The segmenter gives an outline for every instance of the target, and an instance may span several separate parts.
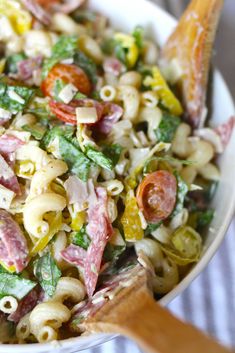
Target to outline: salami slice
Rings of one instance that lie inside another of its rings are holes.
[[[21,320],[20,319],[28,313],[37,305],[39,296],[39,291],[35,288],[25,296],[19,303],[16,311],[8,316],[8,320],[17,323]]]
[[[95,290],[98,278],[99,273],[104,250],[107,243],[113,232],[112,226],[109,220],[107,209],[107,193],[105,189],[101,187],[96,188],[97,199],[97,203],[89,207],[88,212],[88,222],[87,231],[89,235],[92,240],[87,251],[87,254],[85,264],[85,283],[87,291],[88,296],[91,297]]]
[[[85,250],[82,248],[78,246],[71,244],[65,249],[61,252],[61,255],[64,260],[73,265],[75,265],[84,268],[84,264],[86,257],[87,254]]]
[[[103,108],[104,106],[103,116],[94,127],[101,132],[101,133],[106,134],[110,133],[114,124],[119,121],[122,116],[124,111],[123,110],[120,106],[112,103],[104,103]]]
[[[21,190],[16,176],[13,171],[3,157],[0,154],[0,184],[11,190],[17,194],[19,195],[21,194]]]
[[[18,79],[24,81],[29,79],[33,76],[33,72],[41,67],[43,59],[44,58],[40,55],[35,57],[20,61],[17,66],[18,70],[17,77]]]
[[[16,272],[20,272],[27,266],[29,259],[28,257],[29,253],[27,243],[25,238],[19,226],[12,218],[9,213],[4,210],[0,210],[0,260],[4,262],[5,265],[9,267],[11,266],[15,266]]]
[[[6,134],[5,134],[0,137],[0,152],[5,158],[5,155],[9,155],[10,153],[14,153],[17,149],[23,145],[24,145],[24,142],[18,138],[12,135]]]
[[[228,121],[223,124],[219,125],[215,130],[216,133],[220,136],[221,140],[222,143],[225,148],[229,142],[230,139],[232,135],[233,130],[235,126],[235,118],[233,115]]]
[[[50,25],[51,21],[51,19],[48,13],[34,0],[22,0],[22,2],[27,9],[31,12],[36,19],[37,19],[42,23],[47,26],[48,25]]]
[[[105,72],[111,74],[115,76],[119,76],[125,69],[124,65],[117,59],[113,57],[109,57],[105,59],[103,64],[103,68]]]

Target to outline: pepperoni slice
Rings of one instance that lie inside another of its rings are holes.
[[[174,208],[176,200],[177,188],[177,182],[175,176],[169,172],[165,170],[161,170],[150,174],[145,177],[139,186],[137,190],[137,202],[140,209],[143,213],[146,220],[152,223],[157,223],[162,220],[166,219],[172,212]]]
[[[107,208],[107,193],[105,189],[99,186],[96,190],[97,198],[97,202],[89,207],[88,212],[88,219],[87,232],[92,240],[87,251],[87,255],[85,263],[85,282],[88,296],[91,297],[95,290],[97,282],[102,260],[104,250],[107,243],[109,239],[113,233],[113,229],[111,224],[109,220]]]
[[[82,99],[78,100],[74,99],[75,100],[71,101],[69,105],[67,105],[63,103],[54,101],[50,101],[49,105],[51,111],[56,117],[64,122],[69,123],[77,126],[76,109],[78,107],[95,107],[97,112],[98,118],[98,120],[101,119],[103,112],[103,105],[98,102],[94,100],[90,99]]]
[[[12,218],[9,213],[4,210],[0,210],[0,260],[4,262],[7,267],[15,266],[17,272],[21,272],[27,265],[29,260],[28,256],[29,252],[26,240],[19,226]]]
[[[0,153],[0,184],[11,190],[17,194],[20,195],[21,193],[20,185],[19,184],[16,176],[11,168],[4,158],[3,158]]]

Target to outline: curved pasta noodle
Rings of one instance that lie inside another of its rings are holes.
[[[162,276],[158,276],[158,275],[154,276],[152,280],[153,289],[154,293],[160,294],[164,294],[168,292],[178,283],[179,279],[179,277],[177,265],[166,258],[165,257],[162,261]]]
[[[140,103],[140,95],[138,91],[135,87],[128,85],[119,85],[117,88],[117,100],[123,102],[124,110],[124,114],[122,118],[127,119],[132,121],[136,119],[138,115]]]
[[[136,89],[140,89],[141,84],[142,82],[142,78],[141,74],[135,71],[130,71],[123,74],[122,74],[119,80],[119,84],[122,85],[127,85],[135,87]]]
[[[64,231],[60,231],[55,237],[54,239],[55,239],[52,243],[52,250],[53,256],[57,263],[57,264],[61,270],[62,269],[66,268],[69,266],[68,262],[65,262],[61,256],[61,251],[62,251],[66,248],[67,244],[67,239],[66,234]]]
[[[114,101],[116,97],[116,92],[117,94],[116,88],[111,85],[105,85],[107,86],[103,86],[100,90],[100,97],[102,100],[107,102]]]
[[[56,178],[62,175],[67,172],[68,168],[66,163],[61,160],[50,160],[47,165],[43,167],[35,173],[33,177],[31,182],[30,189],[29,199],[33,198],[38,195],[45,192],[50,191],[50,183]]]
[[[141,94],[141,100],[143,105],[147,107],[153,108],[157,106],[159,99],[156,91],[146,91]]]
[[[39,238],[47,234],[49,230],[49,226],[47,222],[42,219],[45,213],[53,211],[62,211],[66,206],[66,202],[65,198],[61,196],[54,193],[45,193],[34,198],[28,202],[26,204],[23,210],[23,218],[24,226],[27,232],[35,238]]]
[[[116,196],[120,194],[123,191],[124,187],[123,183],[120,181],[116,179],[112,179],[114,180],[110,180],[100,183],[100,184],[106,188],[108,195],[112,196]]]
[[[191,150],[190,146],[190,142],[188,140],[189,135],[190,137],[191,132],[191,128],[188,124],[184,123],[181,123],[177,129],[174,136],[172,143],[172,149],[173,153],[182,158],[185,158],[189,156]]]
[[[204,178],[208,180],[218,181],[220,178],[220,172],[216,165],[212,164],[213,163],[209,163],[207,164],[198,170],[198,173]]]
[[[52,17],[52,25],[54,30],[60,32],[64,34],[71,35],[81,35],[86,33],[86,31],[85,27],[81,25],[76,23],[71,17],[63,13],[55,13]]]
[[[31,145],[32,144],[27,144],[17,149],[16,154],[16,160],[21,161],[30,161],[34,163],[37,170],[38,170],[44,166],[51,160],[47,153],[43,150],[37,146]]]
[[[138,118],[138,122],[147,122],[148,124],[148,128],[147,133],[148,137],[152,142],[156,142],[156,135],[154,131],[156,129],[157,129],[160,123],[162,118],[162,114],[161,110],[157,107],[144,107],[140,109],[139,117]]]
[[[5,314],[9,314],[13,313],[17,310],[18,304],[17,300],[12,296],[5,296],[1,299],[0,300],[0,311],[4,312]]]
[[[108,202],[107,209],[110,222],[112,223],[116,220],[118,216],[118,212],[116,204],[114,200],[110,198],[108,198]]]
[[[69,309],[64,305],[62,303],[49,301],[45,303],[38,304],[32,311],[29,316],[30,328],[31,333],[35,336],[40,343],[44,342],[48,342],[57,338],[57,332],[58,328],[63,324],[61,323],[67,322],[70,318],[71,314]],[[50,329],[45,329],[45,327],[50,327]]]
[[[196,177],[197,173],[197,171],[195,167],[193,166],[188,166],[184,167],[181,171],[180,174],[184,181],[189,185],[191,185],[194,181]]]
[[[136,242],[134,246],[135,246],[135,250],[137,254],[142,251],[149,259],[155,268],[159,268],[161,265],[163,259],[163,255],[162,251],[160,247],[156,241],[152,239],[151,239],[146,238]]]
[[[67,277],[61,277],[58,282],[55,293],[51,300],[54,301],[59,302],[63,302],[68,299],[74,303],[78,303],[82,301],[84,298],[86,294],[85,288],[81,281],[75,278]]]
[[[170,238],[170,234],[169,230],[166,226],[162,225],[161,226],[151,233],[151,234],[154,238],[162,243],[168,243]]]
[[[30,323],[29,321],[30,313],[27,314],[21,318],[16,327],[16,337],[20,340],[24,341],[25,340],[29,337],[30,333]]]
[[[148,65],[156,65],[157,59],[158,61],[159,52],[157,47],[156,44],[151,41],[149,41],[145,40],[144,42],[143,59],[144,63]]]
[[[87,35],[81,35],[79,38],[79,46],[81,50],[97,64],[101,64],[103,60],[103,54],[100,47],[96,41],[91,37]]]
[[[35,124],[37,120],[35,116],[34,115],[30,113],[24,114],[18,113],[12,124],[15,128],[21,128],[25,125],[30,125]]]
[[[172,219],[169,226],[170,226],[171,229],[174,230],[180,227],[185,225],[186,224],[188,220],[189,214],[188,210],[185,208],[183,208],[180,212],[175,215]]]
[[[214,150],[211,144],[205,141],[200,140],[193,142],[193,152],[188,156],[188,160],[193,161],[194,163],[194,167],[197,169],[199,169],[206,165],[214,156]]]

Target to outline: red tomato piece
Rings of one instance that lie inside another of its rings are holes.
[[[175,176],[169,172],[165,170],[160,170],[150,174],[146,176],[140,184],[137,190],[137,202],[140,209],[143,213],[146,220],[152,223],[157,223],[167,218],[172,212],[174,208],[176,200],[177,190],[177,182]]]
[[[51,69],[46,78],[41,84],[41,88],[44,95],[47,96],[53,97],[54,94],[53,91],[56,79],[60,79],[67,84],[71,83],[82,93],[86,95],[90,95],[92,87],[91,83],[85,72],[80,68],[74,65],[71,65],[58,63]]]

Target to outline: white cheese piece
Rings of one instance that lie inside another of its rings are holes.
[[[76,112],[77,120],[78,124],[83,124],[83,123],[87,124],[92,123],[90,124],[95,123],[98,121],[98,117],[96,109],[93,107],[78,107],[77,109],[76,107]]]
[[[8,210],[10,207],[13,199],[15,195],[16,194],[12,191],[1,185],[0,186],[0,208]]]
[[[200,186],[195,184],[191,184],[189,190],[189,191],[193,191],[202,190],[204,189]]]
[[[31,133],[26,131],[9,130],[8,130],[8,134],[13,136],[16,137],[24,142],[28,142],[30,141]]]
[[[11,112],[2,108],[0,108],[0,119],[9,120],[11,118],[12,114]]]
[[[66,64],[73,64],[74,60],[73,58],[68,58],[63,60],[62,59],[61,63]]]
[[[74,85],[70,83],[71,84],[67,84],[60,92],[58,96],[65,104],[71,103],[70,102],[78,91],[78,90]]]
[[[24,104],[25,102],[25,100],[19,95],[15,92],[13,91],[9,91],[8,94],[11,99],[21,104]]]
[[[6,16],[0,15],[0,40],[6,42],[12,37],[16,36],[16,34],[9,20]]]

